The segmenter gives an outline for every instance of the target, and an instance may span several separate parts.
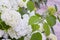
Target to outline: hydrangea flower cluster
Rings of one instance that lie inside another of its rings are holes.
[[[57,40],[57,37],[53,34],[54,32],[51,31],[52,26],[55,25],[56,22],[56,17],[54,15],[55,12],[56,12],[55,8],[53,7],[52,8],[50,7],[50,8],[48,7],[47,11],[45,12],[46,13],[46,15],[45,14],[40,15],[39,13],[36,12],[36,8],[35,5],[37,3],[37,6],[39,1],[39,0],[38,1],[35,0],[34,2],[33,0],[0,0],[0,36],[2,39],[6,39],[7,40],[7,39],[10,39],[10,40],[45,40],[48,39],[48,40]],[[50,21],[50,20],[52,20]],[[50,8],[51,8],[51,9]],[[53,10],[52,9],[53,9]],[[52,11],[51,10],[52,10]],[[51,26],[51,27],[50,27]]]

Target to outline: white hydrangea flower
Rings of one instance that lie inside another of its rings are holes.
[[[1,38],[4,34],[4,31],[2,30],[0,30],[0,36]]]
[[[31,18],[27,15],[29,14],[24,14],[23,17],[23,21],[24,19],[27,24],[28,24],[29,18]]]
[[[11,7],[12,10],[18,10],[18,5],[16,0],[9,0]]]
[[[11,27],[8,31],[9,36],[13,39],[14,38],[18,39],[19,38],[16,32],[15,32]]]
[[[10,9],[11,7],[9,0],[0,0],[0,6]]]
[[[4,39],[8,39],[8,33],[6,31],[3,36]]]
[[[3,13],[2,11],[1,18],[6,24],[7,25],[11,26],[12,27],[18,26],[19,22],[20,24],[21,19],[21,15],[17,12],[13,10],[6,9],[6,11],[5,9]]]
[[[51,40],[57,40],[57,38],[54,34],[50,33],[51,34],[47,37]]]
[[[6,9],[9,8],[7,9],[11,9],[11,6],[8,0],[0,0],[0,12],[1,12]]]
[[[27,2],[30,0],[26,0],[25,2],[22,0],[16,0],[19,6],[22,7],[27,8]]]
[[[6,10],[1,14],[1,18],[5,23],[13,28],[13,30],[17,32],[17,35],[22,36],[26,36],[24,35],[29,34],[32,30],[30,26],[28,24],[28,18],[25,18],[29,16],[25,15],[23,19],[21,19],[21,15],[17,12],[13,10]]]
[[[23,15],[23,18],[21,22],[21,28],[19,23],[19,26],[15,28],[15,32],[16,31],[18,35],[24,36],[32,32],[31,26],[29,25],[28,24],[29,17],[27,14]]]
[[[32,30],[31,27],[24,24],[22,25],[22,27],[19,27],[18,28],[16,27],[15,31],[17,32],[17,35],[19,35],[19,36],[24,36],[32,32]],[[24,23],[24,22],[23,22]]]

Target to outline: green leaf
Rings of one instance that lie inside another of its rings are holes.
[[[0,13],[0,29],[2,30],[6,30],[7,31],[10,27],[8,24],[7,26],[3,20],[2,22],[1,15],[1,11]]]
[[[33,34],[32,35],[30,40],[42,40],[42,35],[38,32]]]
[[[32,24],[32,31],[34,31],[39,30],[40,26],[37,24]]]
[[[42,18],[36,15],[35,16],[31,16],[29,20],[29,24],[31,24],[31,25],[38,22],[38,21]]]
[[[27,13],[27,9],[19,7],[19,9],[17,10],[22,16]]]
[[[34,8],[34,3],[31,1],[30,0],[27,4],[27,9],[31,11],[33,11],[35,7]]]
[[[50,35],[50,29],[47,23],[44,23],[43,27],[44,29],[44,33],[45,31],[46,36]]]
[[[16,38],[10,39],[13,40],[24,40],[24,37],[20,37],[22,38],[14,39]]]
[[[41,15],[37,13],[35,13],[35,15],[41,17]]]
[[[0,29],[4,30],[8,30],[10,27],[11,26],[4,24],[6,23],[0,20]]]
[[[56,17],[54,15],[50,15],[46,17],[46,20],[50,27],[51,25],[51,27],[54,26],[56,23]]]
[[[27,0],[22,0],[25,2]]]
[[[48,12],[50,15],[54,15],[56,11],[56,8],[52,6],[48,7]]]
[[[2,30],[6,30],[7,31],[10,27],[10,26],[5,24],[5,22],[1,20],[1,11],[0,14],[0,29]]]
[[[30,0],[35,3],[35,7],[38,8],[40,8],[40,0]]]

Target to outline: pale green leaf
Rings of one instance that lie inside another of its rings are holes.
[[[41,17],[40,17],[36,15],[35,16],[31,16],[29,20],[29,24],[33,24],[38,22],[39,21]]]
[[[44,23],[43,27],[44,29],[44,31],[47,37],[50,33],[50,29],[47,23]]]
[[[33,11],[35,7],[34,8],[34,3],[31,1],[30,0],[27,4],[27,9],[31,11]]]
[[[27,9],[19,7],[17,11],[21,14],[22,17],[24,14],[27,14]]]
[[[54,26],[56,23],[56,17],[52,15],[50,15],[46,17],[46,20],[50,27],[51,25],[51,27]]]
[[[27,0],[22,0],[25,2]]]
[[[42,40],[42,35],[38,32],[33,34],[32,35],[30,40]]]
[[[34,31],[39,30],[40,26],[37,24],[32,24],[32,31]]]

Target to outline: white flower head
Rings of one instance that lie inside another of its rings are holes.
[[[0,0],[0,6],[6,7],[7,8],[11,8],[11,6],[9,0]]]
[[[13,10],[6,9],[3,13],[2,11],[1,18],[6,24],[7,25],[12,26],[10,27],[15,27],[16,26],[20,23],[21,17],[21,15],[17,12]]]
[[[27,14],[23,15],[23,19],[21,20],[21,23],[18,25],[18,27],[17,26],[15,30],[18,33],[18,35],[24,36],[32,32],[32,29],[30,25],[28,25],[29,16]],[[21,25],[21,26],[20,26]]]
[[[23,19],[21,19],[21,15],[17,12],[13,10],[9,10],[8,9],[4,11],[1,15],[1,19],[6,23],[6,25],[8,25],[12,27],[12,29],[14,29],[12,30],[13,33],[13,30],[15,31],[18,36],[24,36],[32,32],[31,31],[32,31],[31,26],[28,25],[28,20],[29,20],[29,18],[28,15],[24,15]],[[11,37],[13,38],[12,36]],[[8,32],[9,32],[10,30]],[[9,33],[11,35],[11,34]],[[27,17],[27,18],[26,17]],[[15,34],[14,34],[15,35]],[[14,37],[15,37],[15,36]]]
[[[11,9],[11,6],[9,0],[0,0],[0,12],[5,10],[6,9]]]
[[[15,32],[11,27],[8,31],[9,36],[13,39],[14,38],[18,39],[19,38],[16,32]]]
[[[4,39],[8,39],[8,34],[5,30],[5,32],[3,36]]]
[[[30,0],[26,0],[25,2],[22,0],[17,0],[18,5],[21,7],[27,8],[27,2]]]
[[[0,30],[0,36],[1,38],[4,34],[4,31],[2,30]]]
[[[9,0],[11,7],[12,10],[18,10],[18,5],[16,0]]]

